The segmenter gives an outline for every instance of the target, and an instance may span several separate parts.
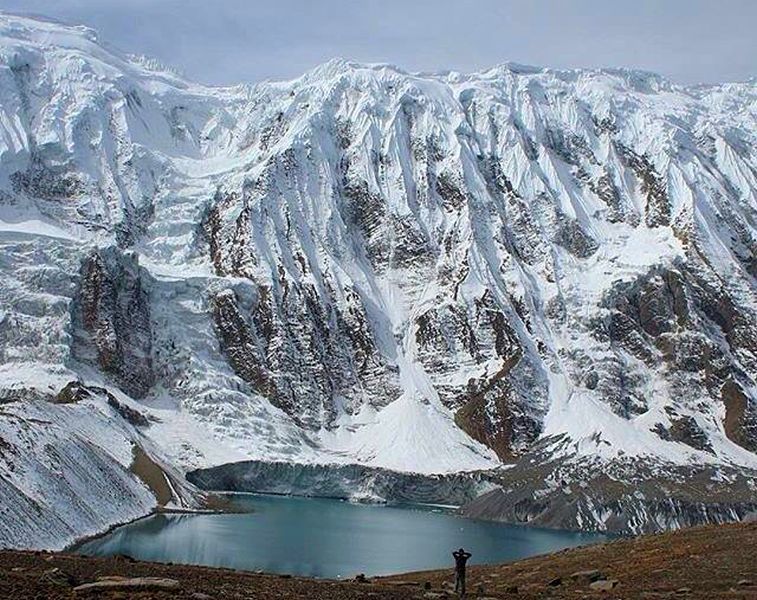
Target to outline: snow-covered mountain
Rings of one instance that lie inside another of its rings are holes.
[[[100,42],[91,30],[6,15],[0,21],[0,523],[14,523],[0,544],[59,546],[156,505],[131,461],[138,451],[164,470],[175,501],[193,506],[198,496],[180,474],[242,461],[360,466],[435,475],[487,470],[503,501],[489,495],[478,515],[579,527],[633,531],[739,517],[757,505],[757,196],[757,83],[681,87],[653,74],[626,70],[554,70],[506,64],[482,73],[409,74],[391,66],[332,61],[293,81],[221,88],[199,86],[150,60],[124,56]],[[12,537],[33,519],[65,520],[70,529],[51,536]],[[674,496],[698,477],[707,483],[675,508],[648,507],[651,495]],[[80,517],[94,499],[104,506],[95,520]],[[86,484],[87,476],[101,482],[105,472],[110,493]],[[668,482],[642,491],[640,481]],[[633,523],[615,523],[634,509]],[[544,516],[559,505],[562,517]],[[602,489],[589,495],[587,480]],[[376,493],[369,485],[353,495]]]

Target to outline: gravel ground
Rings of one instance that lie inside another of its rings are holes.
[[[695,528],[682,531],[615,541],[528,559],[503,565],[470,567],[468,577],[469,598],[677,598],[716,599],[721,598],[757,600],[757,522]],[[0,550],[0,599],[114,598],[124,599],[272,599],[285,600],[299,598],[316,600],[365,599],[388,600],[425,599],[453,597],[448,591],[452,578],[451,570],[407,574],[364,582],[339,582],[191,566],[138,562],[127,557],[89,558],[69,554]],[[118,578],[159,578],[140,582],[143,587],[127,587]],[[77,586],[108,580],[109,589],[90,588],[77,590]]]

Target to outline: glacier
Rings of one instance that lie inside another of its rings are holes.
[[[408,73],[394,66],[333,60],[294,80],[219,88],[196,84],[156,61],[120,54],[87,28],[0,14],[0,516],[2,545],[57,548],[157,508],[154,490],[131,466],[137,448],[158,465],[173,493],[169,507],[201,509],[205,494],[186,481],[216,481],[206,473],[223,472],[230,490],[254,481],[281,493],[282,464],[348,497],[356,471],[380,482],[355,494],[392,501],[391,473],[423,489],[438,477],[444,486],[427,493],[436,501],[462,473],[471,475],[463,490],[487,491],[469,514],[564,527],[634,532],[740,518],[757,507],[757,297],[756,291],[757,83],[680,86],[656,74],[622,69],[562,70],[506,64],[478,73]],[[313,492],[304,481],[295,481],[288,491]],[[649,500],[662,480],[666,498]]]

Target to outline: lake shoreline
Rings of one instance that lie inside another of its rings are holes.
[[[631,598],[666,597],[672,596],[700,600],[715,598],[751,598],[757,596],[757,568],[752,559],[757,553],[757,522],[705,526],[581,547],[503,564],[470,567],[468,580],[469,587],[474,594],[480,586],[487,597],[535,599],[547,596],[558,599],[579,597],[600,598],[606,593],[590,587],[591,578],[601,574],[615,597]],[[336,581],[216,568],[137,561],[128,557],[86,557],[76,554],[10,550],[0,550],[0,597],[25,598],[43,597],[52,600],[70,599],[76,586],[96,581],[103,577],[156,577],[176,581],[176,589],[165,591],[158,589],[133,596],[141,599],[248,598],[251,594],[258,600],[292,600],[302,598],[313,600],[344,600],[370,597],[375,600],[397,600],[411,598],[448,597],[452,567],[369,579],[365,584],[350,580]],[[104,592],[100,597],[117,597]]]
[[[67,550],[87,555],[108,556],[124,554],[143,560],[268,571],[286,575],[328,578],[349,576],[358,571],[372,576],[443,567],[448,561],[448,549],[464,546],[474,550],[474,563],[494,563],[609,539],[606,535],[510,525],[467,518],[448,508],[413,503],[365,504],[341,500],[250,493],[228,495],[229,505],[239,509],[235,512],[162,511],[73,546]]]
[[[438,509],[450,515],[461,519],[491,523],[492,521],[464,515],[460,511],[461,505],[415,502],[371,501],[338,497],[317,496],[274,492],[236,491],[232,492],[219,490],[210,492],[213,497],[227,499],[232,496],[293,498],[329,500],[358,505],[411,509]],[[78,553],[83,546],[91,542],[105,538],[117,530],[131,526],[160,514],[173,515],[184,515],[193,516],[250,513],[255,511],[249,508],[245,509],[234,507],[233,501],[222,502],[224,508],[205,509],[177,508],[159,506],[150,512],[127,521],[113,524],[105,530],[78,538],[63,548],[60,552],[69,553]],[[529,523],[501,523],[514,527],[550,532],[579,533],[593,534],[597,532],[587,532],[530,525]],[[609,538],[622,537],[611,534],[604,534]]]
[[[158,506],[149,512],[128,521],[113,524],[105,530],[78,538],[63,548],[60,552],[68,552],[75,553],[79,547],[87,543],[107,536],[117,530],[121,528],[130,526],[160,514],[175,514],[198,515],[221,514],[236,514],[240,512],[252,512],[250,511],[240,511],[239,509],[221,508],[178,508],[172,507]],[[220,492],[214,495],[219,496],[226,494]]]

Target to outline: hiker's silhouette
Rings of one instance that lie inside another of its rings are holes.
[[[455,590],[462,599],[465,595],[465,587],[466,565],[467,560],[473,555],[465,551],[462,547],[452,553],[455,560]]]

